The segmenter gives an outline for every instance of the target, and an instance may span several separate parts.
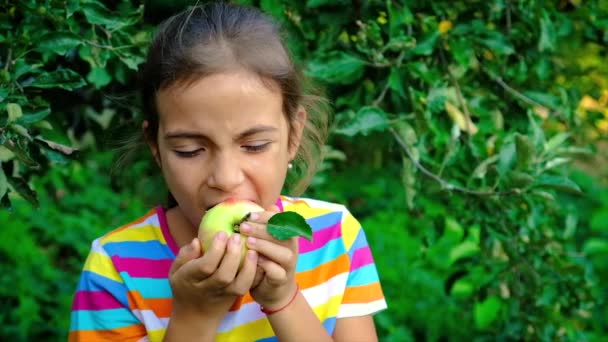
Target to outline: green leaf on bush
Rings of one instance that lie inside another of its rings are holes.
[[[9,176],[8,181],[11,186],[20,196],[29,202],[36,207],[39,205],[37,195],[35,191],[33,191],[23,179]]]
[[[608,254],[608,240],[600,238],[589,238],[585,243],[583,248],[583,252],[588,255],[595,254]]]
[[[6,193],[7,193],[8,187],[8,183],[6,175],[2,167],[1,162],[0,164],[0,198],[3,198]]]
[[[72,70],[68,69],[61,69],[56,71],[48,73],[42,73],[35,79],[33,83],[28,86],[47,89],[52,88],[59,88],[67,90],[72,90],[77,89],[86,85],[86,82],[82,79],[80,75]]]
[[[364,70],[365,62],[357,57],[342,51],[334,51],[310,61],[306,70],[309,75],[313,77],[329,83],[342,84],[349,84],[361,78]]]
[[[384,130],[388,127],[389,123],[386,113],[378,107],[372,106],[365,106],[360,109],[353,120],[349,122],[344,126],[336,130],[336,133],[352,137],[357,134],[368,135],[369,132],[375,130]]]
[[[515,143],[511,142],[508,142],[502,146],[499,153],[499,158],[497,166],[498,171],[501,176],[506,175],[511,169],[512,171],[514,164],[515,166],[517,156],[516,153],[517,152]]]
[[[22,109],[20,105],[16,103],[7,103],[6,107],[8,114],[8,123],[13,122],[23,116],[23,114]]]
[[[91,69],[91,70],[87,76],[87,80],[94,85],[98,89],[103,87],[108,84],[112,81],[112,78],[108,72],[103,68],[96,67]]]
[[[529,137],[518,133],[515,136],[515,140],[517,156],[517,168],[521,170],[527,169],[532,163],[536,153],[534,145]]]
[[[474,309],[474,316],[475,324],[477,328],[483,330],[489,327],[496,319],[502,305],[500,299],[495,296],[491,296],[482,302],[476,302]]]
[[[480,251],[480,247],[475,243],[471,241],[463,241],[463,242],[455,246],[450,249],[449,258],[449,263],[452,264],[463,258],[470,257],[477,255]]]
[[[28,114],[24,115],[17,120],[16,123],[23,125],[29,125],[40,121],[47,117],[47,116],[51,114],[51,112],[50,108],[46,108],[41,110],[40,110],[31,114]]]
[[[278,213],[272,216],[267,223],[267,228],[270,235],[280,240],[285,240],[295,236],[301,236],[312,242],[312,228],[301,215],[295,212],[285,211],[287,212]]]
[[[82,44],[82,40],[77,36],[70,32],[49,32],[41,37],[41,41],[37,45],[37,49],[42,52],[51,52],[55,53],[59,55],[65,55],[67,52],[81,44]]]
[[[440,32],[434,30],[431,34],[426,37],[419,43],[413,48],[411,50],[414,54],[426,56],[431,55],[440,36]]]
[[[547,10],[542,10],[542,15],[540,19],[540,23],[541,31],[540,38],[538,44],[538,50],[542,52],[545,51],[550,51],[554,50],[556,41],[556,35],[555,28],[551,19],[546,11]]]
[[[539,176],[537,180],[532,184],[532,187],[537,188],[546,188],[572,193],[580,194],[581,190],[579,186],[571,180],[566,177],[544,174]]]

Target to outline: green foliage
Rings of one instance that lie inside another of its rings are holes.
[[[103,144],[99,139],[117,113],[124,112],[123,120],[128,120],[136,111],[133,103],[124,102],[119,104],[117,99],[132,86],[136,69],[142,61],[151,31],[142,27],[143,5],[135,7],[129,2],[119,2],[112,10],[96,0],[51,1],[44,3],[31,1],[9,1],[0,5],[0,175],[0,200],[5,207],[10,206],[10,193],[15,191],[34,205],[38,205],[37,193],[27,184],[32,176],[44,174],[50,166],[63,165],[81,149]],[[120,120],[114,120],[113,124],[121,124]],[[112,99],[105,94],[111,94],[116,97]]]
[[[608,37],[608,8],[605,1],[384,1],[239,1],[260,7],[278,18],[290,33],[290,47],[307,72],[325,88],[336,111],[335,132],[326,151],[327,159],[307,195],[347,204],[365,227],[390,308],[375,317],[381,341],[496,340],[537,340],[600,341],[608,337],[608,262],[608,189],[605,139],[608,135],[608,68],[605,60]],[[77,277],[92,239],[138,215],[158,201],[158,177],[151,176],[147,164],[137,163],[118,178],[110,178],[110,160],[105,143],[110,127],[125,124],[139,113],[132,96],[136,70],[142,59],[153,23],[188,4],[151,1],[146,9],[124,1],[106,6],[95,0],[39,3],[32,1],[0,4],[0,199],[11,211],[0,212],[2,269],[0,300],[11,310],[1,310],[2,340],[61,339],[66,335],[70,303]],[[72,160],[78,150],[83,152],[80,160]],[[24,202],[40,203],[37,209]]]

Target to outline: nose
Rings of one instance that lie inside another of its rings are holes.
[[[237,157],[228,153],[221,153],[211,160],[211,164],[210,166],[211,170],[207,182],[210,187],[226,192],[231,192],[244,182],[244,174]]]

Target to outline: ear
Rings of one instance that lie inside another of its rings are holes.
[[[295,158],[299,149],[304,129],[308,115],[306,111],[303,107],[299,107],[299,108],[291,125],[291,130],[289,138],[289,149],[288,151],[290,160],[296,159]]]
[[[161,166],[159,151],[158,145],[157,141],[153,138],[152,137],[149,126],[149,122],[145,119],[142,124],[143,135],[146,142],[156,162],[159,167]]]

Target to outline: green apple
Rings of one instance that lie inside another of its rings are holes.
[[[228,237],[238,231],[240,223],[246,220],[250,213],[264,211],[264,209],[252,201],[235,199],[229,199],[214,206],[205,213],[200,223],[198,233],[198,237],[201,242],[203,253],[211,247],[214,238],[217,233],[221,231],[226,232]],[[241,257],[241,266],[247,251],[247,248],[244,242]]]

